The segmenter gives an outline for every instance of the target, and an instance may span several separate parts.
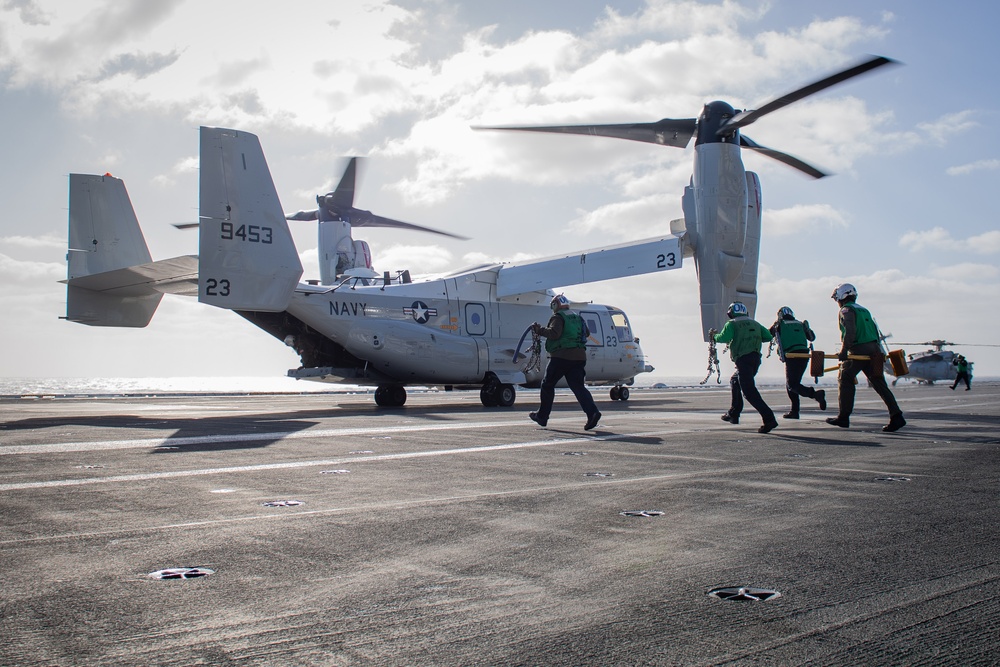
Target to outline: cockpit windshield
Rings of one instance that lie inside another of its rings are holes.
[[[623,311],[611,309],[609,313],[615,330],[615,334],[619,342],[631,342],[633,339],[631,328],[627,317]]]

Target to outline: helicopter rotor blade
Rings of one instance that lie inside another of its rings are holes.
[[[328,221],[341,220],[355,227],[381,227],[405,229],[436,234],[462,240],[468,240],[468,237],[463,236],[373,214],[369,211],[356,208],[353,204],[358,176],[358,163],[362,160],[356,157],[351,157],[335,190],[316,197],[318,208],[309,210],[302,210],[285,216],[287,220],[304,221]]]
[[[666,119],[650,123],[535,126],[472,126],[476,130],[504,130],[572,134],[616,138],[681,148],[685,148],[694,134],[696,127],[696,118]]]
[[[795,157],[785,153],[766,147],[755,142],[741,133],[740,138],[740,143],[741,147],[752,150],[776,160],[801,171],[815,179],[820,179],[830,174],[822,171]]]
[[[881,56],[875,56],[861,63],[803,87],[774,100],[757,109],[744,111],[736,115],[718,130],[717,134],[721,136],[730,134],[735,130],[750,124],[767,114],[854,77],[864,74],[884,65],[897,63],[897,61]]]
[[[444,236],[461,240],[468,240],[470,238],[448,232],[376,215],[369,212],[354,208],[352,207],[349,222],[352,227],[374,227],[395,228],[426,232]]]

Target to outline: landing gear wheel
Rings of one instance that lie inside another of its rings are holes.
[[[376,404],[381,407],[400,407],[404,405],[407,397],[405,388],[401,385],[381,385],[377,387],[374,397]]]
[[[516,396],[516,391],[513,385],[509,384],[502,384],[497,387],[495,392],[496,404],[501,407],[509,407],[514,404]]]
[[[486,386],[481,389],[480,396],[482,404],[486,407],[496,407],[498,404],[496,394],[491,389],[493,388]]]
[[[511,384],[501,384],[496,382],[492,382],[483,386],[480,393],[480,397],[482,404],[486,407],[509,407],[513,405],[516,397],[516,392],[515,387]]]
[[[611,400],[616,401],[627,401],[629,397],[630,393],[628,387],[616,386],[610,390],[610,396]]]

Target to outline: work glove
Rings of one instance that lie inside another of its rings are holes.
[[[534,322],[530,325],[531,331],[536,334],[537,334],[541,326],[538,322]]]
[[[846,362],[848,359],[848,351],[844,350],[840,351],[837,357],[840,362]]]
[[[709,336],[714,336],[719,332],[714,328],[710,328],[708,331]]]

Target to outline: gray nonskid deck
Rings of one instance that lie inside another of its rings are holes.
[[[525,414],[537,404],[537,392],[522,391],[513,409],[483,408],[477,392],[413,394],[402,409],[378,409],[366,395],[282,395],[0,400],[0,583],[2,587],[0,665],[212,665],[675,664],[995,664],[1000,621],[999,385],[978,383],[970,393],[925,385],[893,388],[909,424],[895,435],[879,431],[888,418],[875,393],[861,388],[851,430],[825,425],[836,404],[823,414],[804,400],[801,421],[784,420],[768,435],[755,432],[760,420],[751,410],[736,427],[718,419],[728,403],[727,388],[633,391],[629,402],[611,402],[598,393],[602,425],[590,433],[571,394],[560,393],[548,428],[540,429]],[[727,601],[707,595],[717,587],[748,587],[781,593],[766,601]],[[195,566],[214,573],[190,579],[155,580],[155,571]],[[779,415],[788,405],[783,390],[767,389],[763,395]]]

